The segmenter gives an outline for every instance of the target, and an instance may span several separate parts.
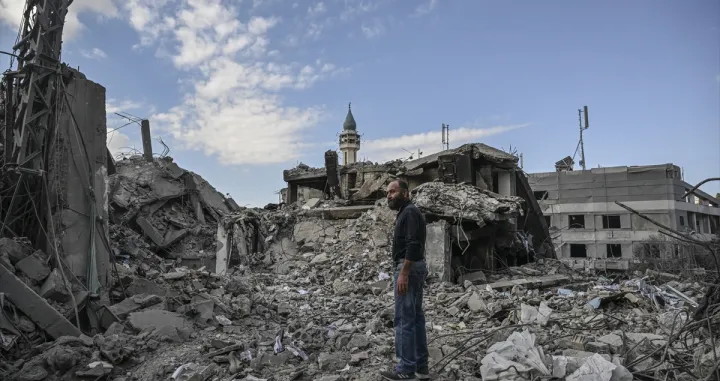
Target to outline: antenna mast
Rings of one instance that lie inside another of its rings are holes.
[[[442,126],[442,138],[443,150],[449,150],[449,130],[450,126],[443,123]]]
[[[581,159],[580,164],[583,170],[586,170],[586,164],[584,146],[583,135],[583,131],[589,128],[588,106],[584,106],[584,109],[578,109],[578,117],[580,133],[580,140],[579,142],[581,154]],[[583,124],[583,118],[584,120],[584,127]]]

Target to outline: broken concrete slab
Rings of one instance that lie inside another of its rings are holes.
[[[39,282],[47,278],[50,273],[50,267],[40,258],[37,255],[33,254],[21,260],[14,265],[16,269],[21,272],[29,278],[35,281]]]
[[[151,239],[152,242],[159,247],[163,246],[164,239],[154,226],[144,217],[137,217],[136,222],[143,231],[146,236]]]
[[[365,212],[374,209],[374,206],[370,205],[358,205],[356,206],[335,207],[329,208],[317,208],[304,211],[304,215],[311,217],[318,217],[325,220],[352,219],[357,219]]]
[[[318,198],[311,198],[304,204],[302,208],[307,210],[308,209],[312,209],[316,207],[320,202],[321,200]]]
[[[495,290],[502,290],[511,289],[516,286],[522,286],[528,288],[539,288],[548,287],[567,282],[571,279],[567,276],[563,275],[547,275],[549,276],[535,277],[529,277],[527,278],[495,282],[489,284],[479,285],[478,288],[482,289],[489,288]]]
[[[373,193],[384,190],[386,184],[390,178],[390,174],[386,173],[383,173],[374,179],[369,181],[365,181],[358,191],[350,197],[353,200],[361,200],[370,197]]]
[[[157,329],[166,326],[171,326],[177,328],[181,328],[192,327],[192,323],[188,321],[181,315],[177,313],[163,310],[147,310],[149,311],[134,312],[129,314],[128,321],[133,328],[137,330],[142,330],[148,328],[152,328]]]
[[[0,266],[0,288],[10,301],[36,324],[54,338],[58,338],[62,336],[71,336],[78,337],[82,334],[79,329],[73,325],[51,306],[47,302],[13,274],[2,266]]]

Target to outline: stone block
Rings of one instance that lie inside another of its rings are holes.
[[[71,297],[61,274],[58,269],[54,269],[46,279],[40,290],[40,294],[43,298],[63,303],[70,301]]]
[[[47,278],[50,273],[50,268],[42,259],[35,255],[30,255],[21,260],[17,262],[15,266],[17,270],[21,272],[29,278],[35,281],[39,282]]]

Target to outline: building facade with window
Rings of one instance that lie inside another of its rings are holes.
[[[617,205],[616,200],[666,226],[692,234],[697,238],[709,240],[720,232],[720,211],[718,199],[698,190],[693,195],[681,198],[693,186],[683,181],[681,169],[673,164],[660,165],[596,168],[578,171],[560,170],[553,172],[529,174],[528,179],[548,224],[558,258],[573,260],[579,264],[586,265],[592,261],[594,267],[625,269],[633,257],[636,246],[651,238],[656,238],[660,229],[655,225]]]

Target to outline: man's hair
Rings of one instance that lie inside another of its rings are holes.
[[[409,186],[407,182],[403,180],[398,179],[394,181],[397,182],[401,190],[406,191],[409,193]]]

